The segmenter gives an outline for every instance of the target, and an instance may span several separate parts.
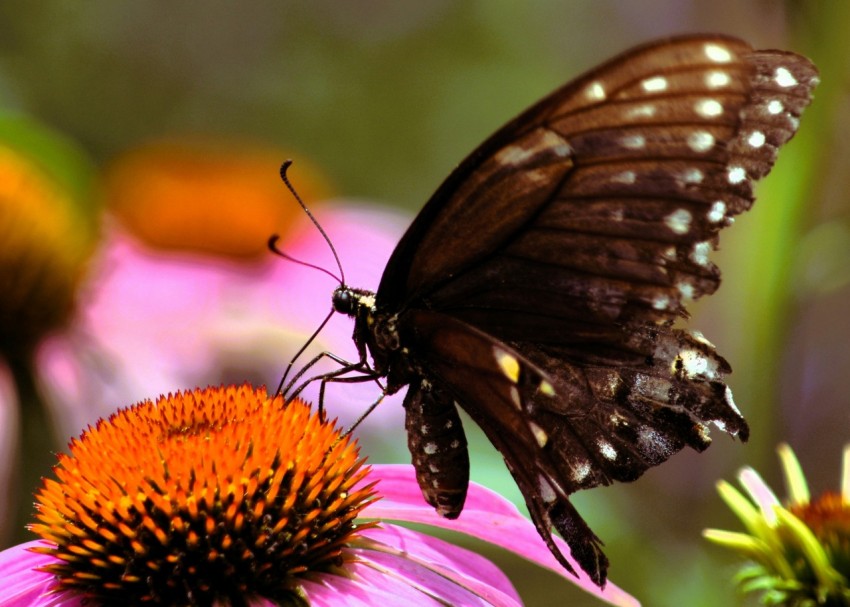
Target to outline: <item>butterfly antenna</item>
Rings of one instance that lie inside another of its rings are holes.
[[[340,278],[324,268],[311,263],[306,262],[293,257],[278,247],[277,244],[280,239],[279,234],[273,234],[269,239],[267,245],[270,251],[279,256],[287,260],[302,266],[308,267],[322,272],[334,279],[338,283],[342,282]]]
[[[287,175],[287,171],[293,162],[291,159],[287,159],[281,166],[280,171],[280,175],[283,182],[295,198],[306,214],[325,240],[331,251],[340,273],[340,284],[345,284],[344,273],[339,256],[329,237],[310,211],[307,207],[290,182]]]

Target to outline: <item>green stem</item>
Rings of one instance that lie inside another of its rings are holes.
[[[33,377],[31,366],[23,361],[10,361],[10,365],[19,395],[20,400],[18,453],[16,470],[17,474],[12,491],[11,516],[12,526],[10,538],[14,545],[35,538],[25,527],[34,520],[34,496],[41,486],[43,477],[49,474],[52,467],[56,462],[55,454],[62,448],[47,406],[39,396]]]

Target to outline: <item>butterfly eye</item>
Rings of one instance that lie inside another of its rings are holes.
[[[333,293],[332,299],[332,303],[334,310],[340,313],[348,315],[354,315],[356,304],[356,299],[349,288],[342,286],[336,289]]]

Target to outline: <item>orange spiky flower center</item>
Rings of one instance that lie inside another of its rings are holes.
[[[140,403],[114,414],[70,443],[70,454],[62,454],[54,470],[59,481],[47,479],[37,498],[38,522],[30,528],[54,546],[35,549],[58,559],[43,568],[57,577],[57,589],[77,592],[101,605],[151,604],[156,605],[246,605],[259,596],[283,604],[300,604],[299,577],[312,573],[333,571],[343,563],[343,548],[361,526],[354,523],[359,511],[375,497],[370,487],[353,489],[368,474],[355,443],[299,400],[284,404],[280,397],[271,399],[264,390],[243,386],[189,391]]]

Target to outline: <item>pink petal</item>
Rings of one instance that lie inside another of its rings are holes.
[[[58,595],[50,593],[53,583],[53,575],[34,570],[52,561],[50,557],[33,553],[27,549],[44,544],[40,541],[34,541],[12,547],[0,552],[0,601],[0,607],[80,607],[81,599],[65,594]]]
[[[362,536],[390,549],[404,555],[405,559],[439,575],[438,581],[441,588],[445,586],[446,592],[454,592],[457,587],[469,589],[475,597],[479,597],[488,605],[511,607],[521,604],[521,600],[505,574],[490,561],[478,554],[429,535],[394,525],[385,525],[380,528],[370,529],[363,532]],[[376,560],[375,550],[382,550],[378,545],[369,549],[356,550],[367,560]],[[448,594],[441,594],[444,600],[454,605]]]
[[[753,468],[747,467],[741,469],[738,477],[740,482],[752,499],[759,507],[765,520],[772,525],[776,523],[776,515],[775,508],[781,505],[780,501],[762,478]]]
[[[609,581],[602,591],[589,579],[571,557],[568,545],[557,536],[553,539],[580,575],[577,579],[564,570],[541,540],[533,524],[520,513],[513,505],[498,494],[475,483],[470,483],[466,504],[460,518],[452,521],[439,516],[422,498],[412,467],[407,465],[373,465],[369,480],[381,479],[376,489],[384,498],[368,506],[361,514],[363,518],[423,523],[467,534],[504,548],[553,571],[563,576],[588,592],[612,604],[633,606],[640,605],[636,599]]]
[[[519,607],[520,603],[514,600],[510,600],[503,595],[499,597],[499,602],[493,603],[471,591],[456,584],[445,578],[437,572],[417,564],[406,555],[398,555],[369,551],[368,557],[364,557],[363,564],[380,573],[381,577],[375,579],[374,584],[381,584],[388,577],[399,580],[406,586],[415,589],[420,596],[436,599],[439,605],[465,605],[480,607],[489,607],[497,605],[501,607]],[[490,593],[491,597],[496,595]]]
[[[363,563],[354,563],[345,567],[352,577],[348,578],[334,575],[323,575],[320,580],[303,582],[302,587],[309,599],[311,607],[338,607],[342,605],[354,607],[386,607],[390,606],[407,607],[445,607],[445,604],[440,603],[411,587],[406,580],[386,575]]]

